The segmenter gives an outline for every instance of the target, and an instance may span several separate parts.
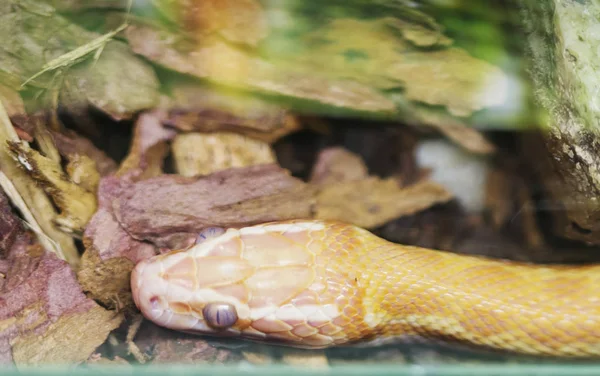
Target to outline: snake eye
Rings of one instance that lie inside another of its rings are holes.
[[[228,303],[208,303],[203,309],[203,314],[206,324],[215,329],[221,330],[226,329],[232,326],[237,322],[238,318],[236,308],[232,305]]]
[[[225,231],[223,228],[217,227],[208,227],[201,231],[198,235],[196,239],[195,244],[198,244],[203,242],[209,239],[222,235]]]

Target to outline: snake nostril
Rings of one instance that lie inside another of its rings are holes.
[[[149,302],[152,310],[155,310],[159,308],[160,306],[160,299],[158,296],[154,296],[149,299]]]

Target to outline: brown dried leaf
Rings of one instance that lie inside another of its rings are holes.
[[[0,312],[0,358],[3,363],[14,361],[18,367],[47,364],[71,364],[85,361],[96,348],[104,342],[110,332],[119,326],[124,317],[120,314],[105,310],[83,294],[72,269],[67,263],[57,258],[55,254],[45,251],[38,245],[32,242],[32,236],[21,236],[13,246],[7,260],[10,265],[6,280],[0,292],[0,300],[4,303]]]
[[[0,169],[0,184],[15,206],[19,208],[25,219],[36,233],[40,242],[46,249],[51,250],[57,254],[59,258],[65,260],[75,267],[79,261],[79,255],[72,238],[55,227],[54,220],[57,214],[50,200],[46,195],[41,187],[37,186],[36,182],[24,171],[12,157],[7,146],[7,142],[21,142],[7,115],[1,102],[0,104]]]
[[[164,128],[161,122],[165,115],[160,111],[142,113],[136,121],[134,134],[130,151],[119,167],[116,176],[138,180],[160,175],[162,172],[163,161],[166,155],[168,148],[166,141],[170,140],[176,135],[175,131]]]
[[[350,78],[359,82],[383,89],[402,88],[402,95],[405,100],[413,101],[433,106],[444,106],[451,115],[465,117],[479,110],[503,105],[509,97],[507,76],[501,69],[482,60],[472,57],[464,50],[457,48],[445,48],[419,49],[413,45],[419,32],[425,44],[442,40],[442,45],[448,44],[443,37],[435,37],[431,41],[432,34],[423,35],[423,27],[390,17],[371,20],[337,18],[306,36],[307,44],[312,48],[303,50],[301,55],[295,56],[299,63],[303,63],[319,72],[325,69],[333,76],[343,78]],[[359,57],[348,63],[348,51],[352,52]],[[396,34],[399,29],[409,41],[398,38]]]
[[[181,175],[190,177],[200,175],[205,175],[230,168],[245,167],[255,165],[276,163],[276,156],[267,143],[234,133],[221,132],[212,134],[193,133],[181,134],[175,137],[172,146],[172,150],[177,171]]]
[[[163,106],[168,113],[168,117],[162,122],[166,125],[185,131],[211,132],[216,131],[230,131],[247,135],[253,138],[272,143],[284,136],[299,129],[300,125],[295,116],[280,107],[254,96],[228,93],[216,88],[207,88],[199,85],[181,84],[172,89],[171,100]]]
[[[44,156],[29,147],[26,142],[10,142],[9,145],[10,150],[23,167],[28,173],[44,190],[50,196],[62,212],[54,219],[63,231],[77,234],[82,233],[87,223],[96,210],[97,206],[95,193],[87,190],[73,182],[62,169],[59,163]]]
[[[55,145],[61,155],[65,158],[72,159],[74,155],[86,156],[95,162],[95,168],[102,177],[115,171],[117,167],[117,164],[101,150],[96,147],[91,141],[84,137],[83,137],[72,131],[64,131],[62,132],[50,131]]]
[[[181,247],[194,240],[198,231],[207,226],[235,227],[256,223],[310,216],[314,200],[311,188],[301,181],[290,176],[289,172],[276,165],[259,165],[220,171],[199,179],[165,175],[133,183],[122,189],[124,194],[116,198],[113,203],[114,213],[120,224],[130,235],[139,240],[148,240],[159,246],[171,248]]]
[[[240,49],[235,48],[218,40],[204,41],[202,45],[191,43],[185,44],[181,39],[164,31],[138,25],[132,25],[124,32],[134,51],[157,63],[179,72],[238,88],[316,101],[327,105],[373,112],[393,112],[396,108],[394,103],[377,91],[366,85],[344,80],[333,80],[324,75],[313,72],[302,72],[281,68],[264,60],[254,57]]]
[[[206,0],[202,1],[188,0],[184,0],[181,4],[180,21],[185,25],[186,31],[192,32],[196,35],[200,34],[198,38],[202,38],[206,34],[218,33],[230,41],[237,43],[244,43],[254,46],[268,35],[268,25],[264,11],[260,3],[254,0]]]
[[[490,154],[495,152],[496,148],[491,142],[487,140],[483,134],[476,129],[472,128],[453,117],[446,114],[430,110],[420,107],[415,115],[420,124],[426,125],[436,129],[454,142],[472,153],[481,154]]]
[[[321,189],[317,196],[317,206],[316,217],[320,219],[338,220],[348,222],[369,229],[377,227],[399,217],[413,214],[437,204],[447,202],[452,199],[452,195],[442,186],[429,181],[423,181],[407,187],[400,187],[396,179],[392,178],[383,180],[376,177],[370,177],[362,180],[329,184]]]

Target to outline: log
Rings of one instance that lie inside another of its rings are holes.
[[[560,237],[592,244],[600,244],[600,202],[598,198],[600,191],[600,157],[598,153],[599,140],[600,104],[597,93],[600,77],[598,73],[598,49],[600,38],[595,31],[598,23],[597,15],[600,10],[597,2],[581,1],[537,0],[539,1],[519,0],[521,17],[527,36],[527,56],[529,60],[529,71],[535,90],[535,96],[540,112],[542,138],[523,137],[524,149],[530,152],[534,167],[541,180],[544,193],[551,204],[549,208],[553,221],[553,232]]]

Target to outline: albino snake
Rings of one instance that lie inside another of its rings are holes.
[[[600,266],[537,265],[476,257],[395,244],[380,238],[361,228],[338,222],[296,220],[264,224],[216,232],[187,250],[174,251],[140,262],[132,272],[131,283],[134,301],[146,318],[161,326],[176,330],[214,336],[236,336],[247,339],[303,348],[320,348],[396,338],[420,337],[526,354],[568,357],[592,357],[600,355]]]

